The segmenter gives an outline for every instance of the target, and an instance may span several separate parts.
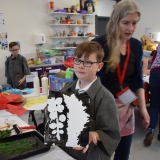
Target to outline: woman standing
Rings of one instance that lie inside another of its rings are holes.
[[[160,111],[160,43],[158,47],[157,46],[157,51],[154,52],[151,64],[151,68],[150,72],[149,83],[151,94],[150,113],[150,125],[148,129],[148,132],[144,140],[144,144],[147,145],[151,145],[153,137],[154,137],[154,131],[157,123],[159,111]],[[159,124],[159,130],[158,139],[160,142],[160,126]]]
[[[119,119],[121,136],[121,140],[115,152],[114,160],[128,160],[129,158],[130,148],[132,140],[132,136],[134,132],[134,107],[130,104],[135,98],[132,92],[135,92],[138,98],[140,113],[142,117],[142,125],[144,129],[147,129],[149,124],[149,116],[146,108],[144,94],[142,75],[142,54],[143,54],[141,42],[133,37],[132,36],[135,30],[141,14],[138,6],[133,1],[127,0],[122,0],[115,6],[107,26],[107,34],[94,39],[92,40],[100,43],[104,50],[105,54],[104,60],[106,63],[102,69],[99,73],[100,78],[103,85],[114,95],[116,103],[118,108],[119,114]],[[121,99],[117,97],[121,97]]]

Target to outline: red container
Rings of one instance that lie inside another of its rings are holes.
[[[70,20],[66,20],[66,24],[70,24],[72,22]]]
[[[52,1],[49,2],[50,7],[50,11],[54,11],[54,2]]]

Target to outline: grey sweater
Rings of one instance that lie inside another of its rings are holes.
[[[97,132],[99,136],[101,141],[98,142],[97,146],[92,143],[90,143],[89,148],[86,154],[82,154],[82,151],[78,151],[74,150],[71,148],[65,147],[68,149],[63,149],[66,151],[72,156],[75,158],[85,160],[83,159],[90,160],[109,160],[111,156],[115,150],[120,140],[119,126],[117,109],[113,95],[102,85],[99,78],[97,78],[97,79],[91,86],[84,94],[88,95],[91,101],[91,107],[90,112],[91,110],[90,116],[93,123],[91,123],[91,130]],[[66,84],[62,90],[64,92],[76,93],[75,87],[76,87],[77,80],[74,81],[74,82]]]

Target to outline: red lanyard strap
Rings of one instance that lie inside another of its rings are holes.
[[[118,63],[117,69],[116,67],[118,79],[121,90],[123,88],[123,84],[124,78],[125,77],[128,64],[130,55],[130,44],[128,41],[127,46],[127,52],[126,57],[122,71],[122,74],[120,70],[120,66]]]

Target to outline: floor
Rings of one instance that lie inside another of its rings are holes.
[[[136,126],[131,149],[130,158],[128,159],[133,160],[160,160],[160,141],[157,140],[158,130],[158,124],[155,131],[155,136],[154,138],[151,146],[145,147],[143,144],[143,139],[144,139],[147,132],[142,129],[141,124],[141,118],[139,113],[139,109],[137,108],[135,108],[135,118],[136,122],[135,123]],[[38,125],[39,124],[43,122],[43,113],[40,111],[36,111],[35,114]],[[30,118],[29,122],[30,124],[34,124],[33,123]],[[113,159],[112,157],[111,159]]]

